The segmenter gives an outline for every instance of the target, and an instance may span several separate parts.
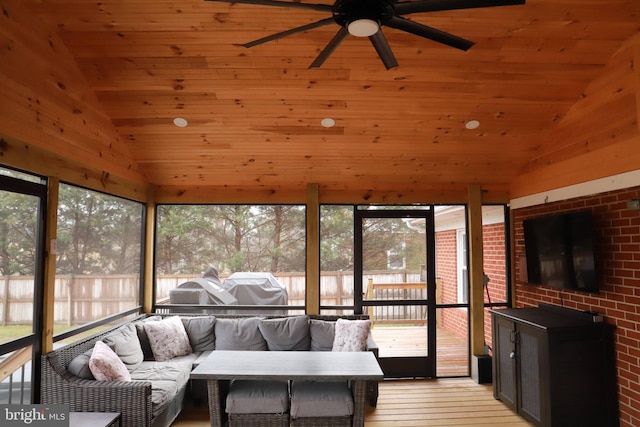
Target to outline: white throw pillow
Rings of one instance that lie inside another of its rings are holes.
[[[192,353],[192,348],[184,326],[182,322],[178,316],[172,316],[159,321],[144,323],[144,329],[148,338],[155,361],[164,361],[169,360],[175,357],[187,355]]]
[[[362,351],[366,350],[367,342],[371,324],[370,320],[348,320],[339,318],[336,322],[335,328],[335,332],[332,351],[340,351],[344,352],[353,351]]]
[[[131,381],[131,376],[126,366],[114,351],[102,341],[96,341],[93,351],[89,360],[89,368],[96,380],[101,381]]]

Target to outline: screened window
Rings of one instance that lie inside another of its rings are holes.
[[[59,195],[56,252],[56,275],[55,286],[54,329],[56,333],[133,309],[140,306],[141,270],[144,206],[140,203],[66,184],[60,184]]]
[[[320,210],[320,277],[321,307],[323,314],[353,314],[354,292],[354,207],[350,205],[321,205]],[[326,307],[341,307],[345,306],[345,310],[326,309]]]
[[[239,306],[255,305],[268,306],[304,306],[305,292],[306,249],[305,207],[298,205],[160,205],[157,209],[155,249],[156,257],[156,304]],[[240,307],[212,307],[219,310],[247,310]]]
[[[45,193],[44,181],[40,177],[0,167],[0,176],[7,178],[0,180],[0,273],[2,277],[2,285],[0,291],[0,345],[16,339],[28,336],[35,332],[34,315],[39,308],[35,306],[40,277],[39,264],[40,255],[38,251],[41,244],[42,223],[41,216],[42,197]]]
[[[43,273],[44,210],[46,193],[46,181],[41,177],[0,167],[0,272],[2,276],[2,284],[0,288],[0,365],[2,373],[0,380],[0,404],[23,404],[35,401],[38,388],[33,386],[38,381],[33,362],[39,360],[41,336]]]

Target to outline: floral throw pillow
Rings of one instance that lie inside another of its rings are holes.
[[[96,341],[93,351],[89,360],[89,369],[97,381],[131,381],[131,376],[126,366],[114,351],[102,341]]]
[[[360,351],[366,350],[367,342],[371,324],[370,320],[355,320],[337,319],[335,327],[335,332],[332,350],[337,352]]]
[[[180,356],[188,355],[192,353],[192,348],[183,323],[178,316],[174,316],[158,321],[144,323],[144,329],[147,335],[155,361],[165,361]]]

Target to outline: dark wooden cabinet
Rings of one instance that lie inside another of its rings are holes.
[[[595,322],[591,314],[550,305],[542,305],[537,308],[492,310],[494,396],[536,426],[555,427],[575,426],[588,427],[619,426],[614,350],[613,345],[613,327],[603,322]]]

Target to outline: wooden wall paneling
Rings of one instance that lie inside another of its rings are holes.
[[[91,189],[142,202],[146,201],[147,185],[127,180],[105,170],[95,169],[88,166],[60,156],[56,154],[7,136],[0,132],[0,163],[9,165],[16,168],[46,176],[55,177],[62,181],[71,183]]]
[[[517,175],[633,137],[633,122],[610,115],[614,109],[629,114],[630,93],[609,92],[611,99],[590,112],[608,120],[608,128],[588,119],[580,134],[572,123],[594,98],[586,88],[624,41],[637,32],[638,2],[629,0],[593,1],[578,5],[572,0],[540,0],[524,5],[415,14],[410,18],[475,41],[477,45],[465,52],[389,28],[383,29],[401,66],[387,72],[368,41],[349,36],[320,70],[306,68],[338,28],[331,25],[247,49],[238,44],[319,19],[328,15],[306,10],[188,0],[182,2],[134,0],[126,2],[110,0],[92,4],[76,0],[53,0],[45,2],[25,1],[20,18],[12,18],[3,43],[18,38],[15,51],[29,51],[34,70],[13,62],[9,68],[14,75],[21,66],[32,81],[34,71],[50,65],[51,72],[22,86],[47,94],[64,93],[59,103],[50,96],[39,107],[18,106],[19,118],[10,122],[8,135],[35,144],[41,129],[56,152],[117,175],[163,187],[230,188],[259,193],[265,190],[304,194],[308,183],[318,183],[322,192],[345,190],[406,193],[453,187],[464,192],[469,184],[505,191]],[[82,73],[91,91],[69,89],[68,75]],[[22,128],[19,124],[39,113],[45,123]],[[337,126],[329,130],[318,125],[323,116],[336,118]],[[189,118],[190,128],[178,129],[171,122],[177,116]],[[473,118],[483,123],[478,130],[464,130],[464,123]],[[75,63],[73,70],[56,56],[65,50]],[[42,28],[32,29],[27,16],[42,19]],[[589,96],[578,107],[570,108],[583,93]],[[18,100],[29,92],[15,91],[10,96]],[[9,3],[7,18],[19,2]],[[608,92],[591,87],[604,98]],[[77,108],[86,97],[88,108]]]
[[[589,176],[595,179],[635,170],[639,163],[638,150],[633,148],[640,139],[640,129],[638,125],[640,90],[638,66],[634,60],[640,47],[640,37],[635,37],[614,55],[602,74],[585,89],[585,96],[574,106],[544,143],[544,154],[530,160],[526,168],[514,181],[511,187],[513,197],[517,197],[577,183],[587,181]]]
[[[13,138],[57,152],[62,156],[74,159],[90,166],[99,167],[112,173],[119,173],[129,179],[144,183],[144,179],[136,170],[136,166],[108,117],[100,111],[96,98],[89,89],[65,47],[48,25],[33,25],[33,16],[23,8],[23,2],[6,2],[3,6],[0,35],[3,44],[9,48],[0,50],[0,61],[3,65],[0,86],[3,96],[0,118],[0,128]]]

